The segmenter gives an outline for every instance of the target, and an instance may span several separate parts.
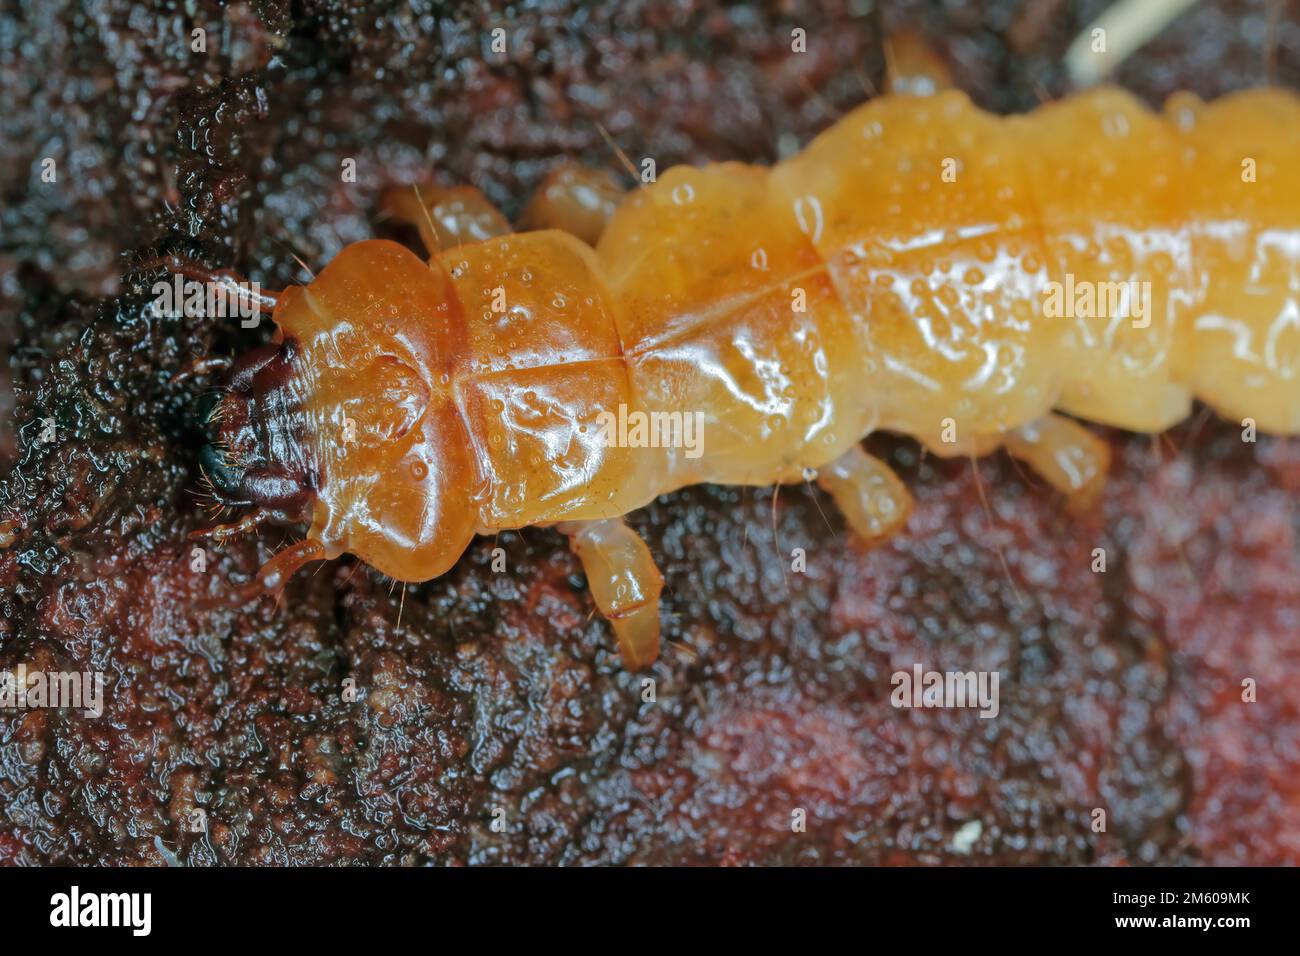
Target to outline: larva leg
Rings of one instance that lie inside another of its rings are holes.
[[[884,462],[867,453],[861,446],[855,445],[841,457],[819,472],[818,483],[832,498],[850,526],[864,541],[874,544],[884,540],[902,528],[912,509],[912,499],[905,485]]]
[[[326,560],[327,556],[322,545],[310,539],[306,539],[281,550],[265,563],[251,581],[218,599],[198,602],[198,607],[208,610],[238,607],[255,601],[262,595],[281,591],[292,576],[305,565],[314,561]]]
[[[219,546],[224,544],[228,539],[253,530],[271,516],[269,512],[258,509],[247,513],[234,522],[216,525],[210,528],[193,531],[189,535],[189,540],[212,540]]]
[[[657,658],[660,632],[659,598],[663,585],[663,579],[644,541],[620,518],[583,522],[561,522],[556,527],[570,539],[570,545],[581,561],[596,606],[610,622],[617,637],[625,666],[632,671],[651,664]]]
[[[305,539],[279,551],[261,567],[254,581],[261,593],[280,591],[292,576],[305,565],[312,562],[326,560],[326,554],[322,545],[310,539]]]
[[[607,172],[567,162],[551,171],[532,196],[519,221],[520,230],[555,228],[569,233],[594,247],[623,197],[624,191],[614,177]]]
[[[1028,464],[1053,487],[1068,496],[1071,508],[1085,508],[1093,504],[1104,486],[1110,462],[1110,450],[1107,443],[1078,422],[1057,414],[1049,414],[1006,435],[1004,445],[1012,455]]]
[[[954,87],[953,79],[945,62],[925,39],[918,34],[905,32],[893,35],[886,40],[885,49],[887,68],[886,79],[888,90],[891,94],[930,95]]]
[[[418,230],[427,253],[432,256],[443,250],[481,241],[512,232],[509,223],[481,191],[468,185],[453,188],[425,187],[417,191],[413,186],[387,189],[380,200],[381,215]]]

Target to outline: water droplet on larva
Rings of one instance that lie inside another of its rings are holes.
[[[1173,111],[1171,115],[1175,126],[1181,131],[1186,132],[1195,128],[1198,116],[1197,111],[1189,108],[1181,107]]]
[[[963,278],[968,285],[975,286],[983,282],[985,277],[983,272],[977,268],[969,268],[966,272]]]
[[[1130,124],[1127,116],[1121,113],[1111,113],[1103,119],[1103,131],[1108,137],[1117,138],[1122,138],[1127,136],[1130,130]]]
[[[811,482],[816,480],[818,476],[818,473],[816,469],[811,467],[805,467],[802,471],[802,477],[807,482]]]
[[[410,464],[410,473],[417,481],[421,481],[427,477],[429,470],[427,465],[423,461],[417,460]]]
[[[863,130],[863,136],[867,139],[874,139],[880,136],[883,132],[883,125],[877,120],[871,120],[864,125]]]
[[[680,206],[686,205],[690,203],[694,200],[695,196],[693,188],[689,183],[683,183],[674,188],[671,195],[674,203]]]
[[[567,303],[565,299],[562,295],[558,295],[552,299],[552,305],[557,309],[562,309],[566,308]]]

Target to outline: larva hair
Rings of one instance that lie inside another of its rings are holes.
[[[798,155],[770,169],[733,163],[670,170],[620,203],[593,247],[558,229],[509,234],[485,212],[448,207],[428,220],[429,262],[392,241],[364,241],[345,248],[314,281],[279,295],[274,343],[239,361],[218,417],[225,457],[206,462],[222,498],[260,508],[233,529],[270,517],[311,522],[306,540],[274,557],[259,583],[271,587],[306,561],[351,553],[399,581],[427,581],[451,568],[474,535],[551,523],[573,538],[600,610],[613,621],[628,666],[644,666],[657,654],[659,575],[646,547],[619,517],[691,482],[765,484],[800,481],[813,470],[861,535],[880,540],[902,527],[910,501],[899,479],[857,445],[873,429],[905,433],[942,456],[984,454],[1004,444],[1079,502],[1095,497],[1107,469],[1107,445],[1071,418],[1159,432],[1187,415],[1193,398],[1272,433],[1300,433],[1300,99],[1276,88],[1244,92],[1207,104],[1180,94],[1157,115],[1120,90],[1101,88],[1009,118],[986,114],[957,91],[879,97],[846,116]],[[703,448],[611,446],[600,415],[617,411],[701,416]],[[1075,309],[1071,290],[1147,289],[1146,310]],[[440,236],[435,221],[462,238],[459,246]],[[456,215],[479,230],[454,231]]]

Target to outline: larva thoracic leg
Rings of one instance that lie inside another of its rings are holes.
[[[405,225],[417,229],[428,254],[434,255],[443,250],[453,250],[463,245],[511,233],[510,224],[480,190],[469,186],[422,188],[418,195],[413,187],[395,187],[385,191],[380,202],[381,214]]]
[[[918,96],[932,95],[942,90],[952,88],[954,84],[948,66],[922,35],[912,32],[901,32],[892,35],[886,39],[884,47],[887,67],[886,77],[887,91],[892,94],[908,94]]]
[[[861,539],[868,543],[880,542],[902,529],[912,509],[912,498],[903,482],[884,462],[869,454],[859,445],[854,445],[838,459],[819,470],[817,481],[819,486],[831,496],[848,524]]]
[[[521,230],[558,229],[567,232],[594,247],[622,199],[625,191],[608,172],[566,162],[550,172],[535,192],[521,215],[518,225]]]
[[[619,517],[604,520],[559,523],[556,528],[569,537],[571,547],[581,561],[594,602],[601,613],[612,623],[627,668],[637,669],[653,662],[657,658],[660,632],[659,598],[663,585],[663,579],[648,548],[638,534]]]
[[[1104,486],[1110,463],[1110,445],[1082,425],[1061,415],[1050,414],[1034,422],[1009,432],[1004,439],[1004,445],[1010,454],[1028,464],[1057,490],[1067,495],[1073,507],[1087,507],[1093,503]]]

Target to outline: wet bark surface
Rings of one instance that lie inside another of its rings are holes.
[[[1161,438],[1110,432],[1117,467],[1101,508],[1082,519],[1002,454],[977,463],[931,459],[907,439],[873,438],[919,499],[907,533],[874,552],[854,545],[827,498],[810,489],[688,488],[631,517],[665,570],[665,653],[650,672],[627,674],[561,537],[541,529],[476,542],[448,576],[402,590],[347,558],[295,578],[281,600],[206,610],[294,533],[273,528],[208,551],[201,571],[185,534],[208,521],[196,500],[201,400],[217,382],[170,380],[193,357],[242,352],[270,336],[229,319],[148,315],[152,275],[131,275],[129,265],[157,251],[188,253],[278,288],[326,262],[346,243],[370,236],[379,192],[427,176],[477,185],[512,215],[553,164],[568,157],[618,171],[600,126],[630,155],[669,164],[728,159],[769,162],[795,149],[881,84],[881,29],[871,3],[522,3],[501,14],[485,3],[257,2],[228,6],[27,1],[0,12],[0,70],[6,91],[0,343],[7,351],[0,405],[0,669],[103,671],[106,711],[97,720],[69,710],[0,710],[0,863],[364,863],[1297,863],[1300,853],[1300,441],[1242,441],[1241,428],[1201,415]],[[924,30],[979,104],[1008,112],[1065,92],[1062,52],[1104,3],[888,3],[888,27]],[[1267,80],[1300,87],[1300,32],[1295,5],[1226,1],[1198,6],[1122,67],[1118,80],[1154,104],[1181,87],[1210,96]],[[894,709],[889,675],[919,663],[933,670],[998,670],[1001,712]],[[807,30],[807,54],[790,54],[793,28]],[[506,30],[508,53],[490,51],[493,28]],[[806,573],[790,571],[792,549],[807,551]],[[193,28],[206,29],[207,52],[191,52]],[[506,550],[507,572],[493,573],[492,547]],[[41,181],[43,158],[55,158],[57,181]],[[1242,702],[1244,679],[1257,682],[1257,701]]]

